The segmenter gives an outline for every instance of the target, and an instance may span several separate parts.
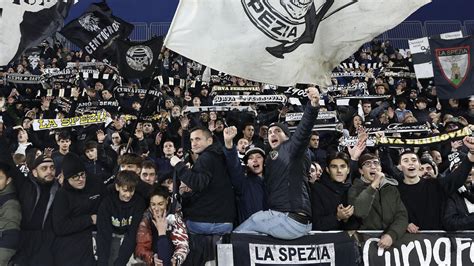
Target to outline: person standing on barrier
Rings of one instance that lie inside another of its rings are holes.
[[[360,219],[361,224],[359,229],[364,230],[383,230],[384,232],[379,241],[378,246],[384,249],[388,249],[398,240],[402,238],[408,225],[408,216],[407,211],[401,200],[400,195],[397,189],[398,182],[394,179],[387,177],[382,171],[380,160],[375,154],[363,154],[359,160],[359,171],[361,174],[361,179],[355,179],[353,185],[349,190],[348,195],[349,204],[354,206],[354,216]]]
[[[271,150],[266,158],[264,183],[269,211],[260,211],[254,214],[237,228],[234,232],[256,232],[268,234],[276,238],[292,240],[305,235],[312,229],[310,193],[308,178],[310,166],[310,158],[308,147],[312,129],[315,123],[318,113],[320,96],[318,90],[314,87],[309,87],[307,92],[310,102],[306,108],[301,121],[294,134],[290,139],[290,131],[286,125],[279,123],[271,123],[268,129],[268,139]]]

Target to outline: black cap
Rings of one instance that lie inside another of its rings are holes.
[[[243,158],[243,160],[246,164],[247,163],[248,157],[253,154],[258,153],[260,153],[265,159],[265,153],[264,149],[256,145],[253,144],[246,147],[245,154]]]
[[[41,155],[35,159],[31,167],[33,167],[30,170],[36,169],[39,165],[46,162],[50,162],[54,163],[53,159],[44,155]]]
[[[287,137],[290,137],[291,134],[289,129],[288,126],[282,123],[277,122],[273,122],[275,123],[271,123],[268,127],[268,131],[271,127],[278,127],[284,132]]]

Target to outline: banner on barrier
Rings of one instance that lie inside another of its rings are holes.
[[[394,246],[387,250],[380,249],[377,244],[381,233],[359,233],[359,240],[363,243],[362,248],[362,256],[363,264],[367,266],[374,265],[463,265],[473,265],[474,261],[473,251],[474,249],[474,233],[468,233],[464,232],[460,233],[453,232],[453,233],[442,232],[438,233],[433,233],[405,234],[403,243]]]
[[[280,240],[261,235],[241,234],[232,234],[231,239],[233,247],[233,253],[234,265],[253,266],[268,265],[354,265],[356,257],[355,253],[354,243],[346,232],[339,233],[323,234],[316,237],[311,235],[305,236],[295,240],[290,241]]]
[[[395,243],[387,251],[377,246],[383,231],[356,231],[354,236],[350,237],[348,232],[332,231],[328,232],[315,232],[309,235],[290,241],[276,239],[265,235],[259,235],[235,233],[231,235],[232,255],[234,265],[254,266],[267,265],[363,265],[367,266],[400,265],[474,265],[474,231],[450,232],[439,231],[433,232],[427,231],[414,234],[405,234],[402,239]]]

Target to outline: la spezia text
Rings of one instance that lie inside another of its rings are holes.
[[[334,243],[317,245],[282,245],[260,244],[253,244],[249,243],[249,250],[251,265],[260,264],[280,264],[284,265],[291,264],[305,264],[326,263],[330,263],[330,265],[335,265],[335,250]]]

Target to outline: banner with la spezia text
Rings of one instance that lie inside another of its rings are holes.
[[[273,265],[354,265],[356,257],[354,247],[354,243],[347,233],[343,232],[341,233],[324,234],[316,236],[309,235],[290,241],[281,240],[261,235],[241,234],[232,234],[231,238],[231,242],[233,246],[233,255],[234,265],[244,266]]]
[[[32,126],[34,131],[45,130],[49,130],[69,127],[82,126],[94,124],[109,123],[113,120],[111,118],[106,116],[106,111],[101,111],[99,112],[73,117],[58,119],[36,119],[32,121]]]
[[[348,232],[318,232],[290,241],[281,240],[263,235],[258,235],[234,233],[231,237],[232,253],[234,265],[244,266],[291,265],[363,265],[367,266],[406,265],[474,265],[474,232],[469,231],[465,232],[423,232],[415,234],[406,233],[401,239],[386,250],[379,248],[378,244],[383,231],[356,231],[354,235],[349,236]]]

